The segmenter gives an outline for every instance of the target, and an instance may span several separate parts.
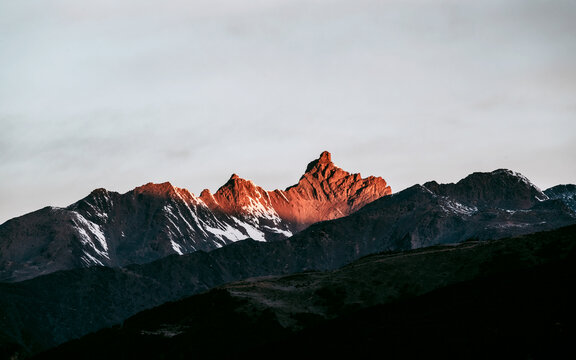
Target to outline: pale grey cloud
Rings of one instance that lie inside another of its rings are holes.
[[[123,192],[144,182],[169,180],[196,193],[206,186],[214,190],[234,171],[268,188],[284,187],[296,182],[307,162],[327,148],[338,165],[348,170],[384,176],[395,190],[432,179],[454,181],[472,171],[507,167],[523,172],[543,188],[561,182],[576,182],[575,150],[576,78],[576,2],[568,0],[490,0],[479,2],[448,0],[366,0],[182,1],[139,0],[81,2],[72,0],[0,1],[0,178],[0,221],[46,205],[66,205],[100,186]]]

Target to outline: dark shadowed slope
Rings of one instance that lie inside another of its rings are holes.
[[[471,242],[456,246],[444,246],[391,254],[372,255],[336,271],[323,273],[303,273],[290,276],[257,279],[231,284],[209,292],[141,313],[125,321],[123,326],[105,330],[69,343],[44,354],[38,358],[155,358],[269,358],[273,353],[275,358],[365,357],[376,354],[392,358],[434,357],[463,358],[558,358],[576,353],[573,343],[576,328],[574,304],[576,291],[572,280],[576,272],[576,226],[553,231],[489,242]]]

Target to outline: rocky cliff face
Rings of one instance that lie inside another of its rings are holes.
[[[159,184],[149,183],[123,194],[100,189],[95,190],[85,198],[65,208],[48,207],[8,221],[0,226],[0,281],[18,281],[60,270],[100,265],[109,266],[122,266],[134,263],[145,263],[170,255],[212,250],[239,240],[250,238],[260,241],[274,241],[286,238],[316,222],[348,215],[365,205],[391,192],[385,181],[378,177],[361,178],[360,174],[350,174],[332,164],[330,152],[323,152],[320,158],[310,163],[305,173],[297,184],[285,190],[268,191],[234,174],[226,183],[213,194],[206,189],[198,197],[187,190],[176,187],[167,182]]]
[[[360,174],[351,174],[335,166],[331,160],[331,153],[323,152],[320,158],[308,164],[306,171],[297,184],[284,190],[277,190],[269,193],[272,205],[282,219],[286,220],[296,231],[301,230],[312,224],[320,221],[333,219],[348,215],[365,205],[385,195],[391,194],[391,189],[381,177],[375,177],[361,178]]]

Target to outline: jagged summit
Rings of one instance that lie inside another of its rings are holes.
[[[319,159],[317,159],[321,162],[331,162],[331,153],[327,151],[323,151],[321,154]]]
[[[285,190],[287,191],[291,188],[300,185],[304,179],[305,183],[306,182],[322,181],[328,178],[333,177],[338,177],[338,178],[350,175],[349,173],[336,166],[332,161],[332,157],[329,151],[323,151],[318,158],[312,161],[308,164],[304,173],[299,180],[299,183],[289,187]]]
[[[323,151],[318,159],[316,159],[309,163],[307,166],[305,173],[315,172],[319,170],[324,169],[328,167],[334,167],[334,165],[331,158],[331,153],[327,151]]]
[[[107,189],[103,188],[96,188],[98,189],[94,189],[90,194],[92,196],[100,196],[109,194],[109,191]]]
[[[146,184],[135,188],[132,192],[136,195],[145,195],[155,197],[153,198],[171,199],[188,203],[198,203],[198,198],[193,194],[186,189],[173,186],[170,182],[156,183],[150,182]]]
[[[221,190],[220,189],[228,187],[232,187],[252,186],[250,185],[255,186],[253,182],[251,180],[245,179],[241,177],[235,173],[233,173],[229,179],[217,192]]]
[[[358,174],[351,174],[334,165],[331,154],[327,151],[323,151],[319,158],[309,163],[304,173],[297,184],[289,187],[285,190],[277,190],[269,192],[272,203],[281,218],[285,219],[292,223],[296,230],[300,230],[318,221],[333,219],[350,214],[366,204],[391,193],[391,189],[381,177],[373,177],[363,178]]]
[[[200,198],[212,209],[221,211],[227,214],[239,217],[243,217],[250,216],[255,208],[263,208],[269,212],[273,212],[267,193],[263,188],[255,185],[252,181],[241,178],[236,174],[233,174],[227,182],[212,195],[208,193],[203,193]]]
[[[168,193],[173,193],[175,189],[173,185],[169,182],[157,183],[150,182],[143,185],[135,188],[133,191],[138,194],[143,193],[160,195],[164,195]]]

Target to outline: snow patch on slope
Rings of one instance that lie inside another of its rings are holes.
[[[78,232],[80,241],[81,241],[82,245],[86,245],[97,255],[101,258],[109,259],[108,246],[105,236],[100,226],[86,219],[81,215],[74,212],[74,220],[73,220],[75,227]],[[89,264],[104,265],[102,261],[86,251],[84,251],[83,260]]]
[[[171,239],[171,241],[170,239],[171,245],[175,252],[179,255],[183,255],[184,253],[184,252],[181,246],[175,242],[175,241]]]
[[[445,198],[443,203],[441,205],[442,209],[447,213],[455,213],[460,215],[471,216],[478,212],[478,208],[474,206],[467,206],[461,203]]]
[[[262,227],[273,232],[284,235],[286,237],[290,237],[294,234],[292,232],[288,230],[284,230],[279,228],[275,228],[268,226],[264,226]]]
[[[238,229],[226,224],[219,223],[217,226],[219,226],[218,228],[210,226],[205,223],[205,229],[210,233],[223,240],[227,239],[231,241],[237,241],[246,239],[248,236],[244,234]]]
[[[264,206],[262,203],[252,198],[249,198],[249,205],[243,206],[242,209],[247,213],[253,216],[258,223],[258,218],[263,218],[271,221],[275,224],[278,224],[282,221],[277,213],[271,206],[269,207]]]
[[[236,222],[237,226],[238,225],[245,229],[249,237],[255,240],[260,241],[266,241],[264,233],[254,226],[248,223],[241,221],[238,219],[234,217],[231,218]]]

